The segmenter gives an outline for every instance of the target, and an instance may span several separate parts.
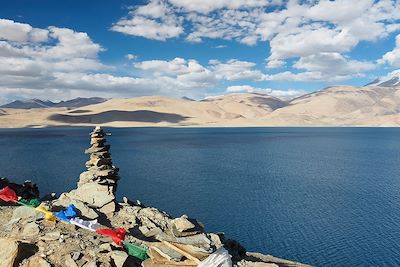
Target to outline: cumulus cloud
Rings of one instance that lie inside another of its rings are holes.
[[[174,13],[173,9],[166,1],[158,0],[152,0],[149,4],[137,7],[130,11],[127,17],[122,18],[111,27],[111,30],[129,35],[139,36],[152,39],[163,41],[170,38],[177,37],[183,32],[182,19]]]
[[[0,19],[0,39],[9,41],[22,42],[29,42],[27,41],[36,42],[43,42],[47,41],[49,32],[43,29],[32,28],[29,24],[17,23],[11,20]]]
[[[131,54],[127,54],[125,57],[129,60],[135,60],[139,57],[137,55]]]
[[[277,3],[281,1],[256,0],[169,0],[175,6],[180,7],[190,12],[192,11],[204,13],[206,14],[217,9],[225,8],[230,9],[234,9],[254,7],[261,7],[266,5],[272,2]]]
[[[396,40],[396,44],[395,48],[391,51],[390,51],[383,55],[383,56],[379,61],[378,59],[378,63],[382,64],[386,63],[392,66],[399,67],[400,67],[400,35],[397,35]]]
[[[356,74],[371,70],[375,68],[375,64],[370,62],[353,60],[346,58],[339,53],[320,53],[300,58],[294,65],[294,67],[308,71],[324,73],[329,74],[333,76],[339,76],[343,75]]]
[[[13,96],[20,95],[27,97],[42,97],[57,99],[68,96],[103,95],[109,95],[130,96],[152,94],[179,94],[180,90],[191,90],[190,84],[168,77],[150,78],[116,76],[106,73],[116,67],[103,65],[98,58],[98,54],[104,50],[99,44],[93,42],[86,33],[74,31],[66,28],[50,27],[43,29],[34,28],[27,24],[2,19],[0,23],[8,27],[0,27],[0,59],[2,63],[0,67],[0,91],[3,99],[9,99]],[[128,55],[129,58],[134,59],[134,55]]]
[[[294,0],[288,1],[254,0],[247,1],[241,0],[150,0],[146,3],[129,12],[128,18],[123,18],[114,25],[112,29],[133,35],[152,39],[161,40],[180,36],[191,42],[197,43],[202,42],[206,39],[219,39],[238,42],[250,46],[255,45],[260,42],[268,42],[270,49],[266,67],[270,69],[287,66],[288,60],[305,58],[313,56],[317,57],[323,53],[339,54],[344,57],[350,53],[361,41],[375,41],[386,37],[391,33],[400,29],[400,2],[389,0],[376,1],[372,0],[364,0],[356,1],[340,0],[332,1],[328,0],[306,1]],[[391,64],[396,62],[397,55],[394,51],[388,53],[382,60]],[[155,23],[156,27],[149,27],[145,22],[141,24],[135,20],[144,20],[148,23]],[[329,57],[319,58],[329,60]],[[158,22],[166,20],[163,24]],[[169,30],[162,28],[166,26]]]
[[[305,94],[306,92],[302,90],[276,90],[269,88],[260,88],[254,87],[250,85],[237,85],[233,86],[230,86],[226,88],[226,92],[229,93],[244,93],[242,92],[251,93],[261,93],[270,95],[279,98],[283,100],[289,100],[300,96]]]

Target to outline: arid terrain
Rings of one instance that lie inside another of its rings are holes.
[[[362,87],[342,86],[334,86],[287,101],[266,94],[256,93],[249,93],[231,94],[199,100],[182,99],[159,96],[148,96],[124,99],[110,99],[100,103],[77,107],[46,107],[26,109],[18,108],[0,108],[0,128],[75,126],[87,126],[100,125],[112,127],[133,127],[150,126],[161,127],[165,126],[180,127],[200,127],[204,126],[213,127],[220,126],[224,127],[235,126],[239,127],[250,126],[380,126],[387,127],[400,125],[400,87],[391,87],[369,86]]]

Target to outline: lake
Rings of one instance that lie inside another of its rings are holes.
[[[250,251],[257,251],[318,266],[400,266],[400,129],[392,128],[195,128],[185,129],[163,128],[146,128],[126,129],[106,128],[113,135],[108,138],[114,163],[120,170],[118,197],[126,196],[132,200],[138,199],[147,205],[154,206],[175,216],[186,214],[205,223],[207,231],[224,232],[227,237],[237,239]],[[88,157],[83,152],[89,145],[89,128],[56,128],[52,129],[34,129],[0,130],[0,175],[17,182],[30,179],[38,184],[42,195],[53,192],[59,193],[73,189]]]

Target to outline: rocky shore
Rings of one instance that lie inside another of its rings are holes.
[[[91,134],[91,147],[85,151],[91,157],[86,164],[87,170],[81,174],[76,189],[62,194],[58,197],[51,195],[41,198],[39,203],[31,201],[37,192],[34,186],[22,186],[2,184],[2,187],[17,192],[18,200],[0,201],[0,267],[13,267],[17,266],[32,267],[62,266],[75,267],[127,267],[131,266],[158,267],[186,266],[219,267],[237,266],[250,267],[271,267],[282,266],[299,267],[307,265],[262,254],[249,252],[236,241],[228,239],[221,233],[208,233],[202,223],[185,215],[174,219],[166,213],[143,205],[138,201],[133,202],[124,196],[122,203],[117,201],[115,195],[119,178],[118,169],[113,165],[109,147],[106,143],[106,135],[101,128],[97,127]],[[115,236],[103,234],[108,231],[120,231],[120,235]],[[76,210],[77,214],[70,213]]]

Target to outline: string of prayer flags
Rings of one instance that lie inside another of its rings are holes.
[[[44,213],[45,217],[45,220],[52,222],[56,220],[56,217],[54,217],[52,212],[47,210],[45,207],[41,206],[37,207],[34,209],[40,212]]]
[[[21,200],[16,203],[23,205],[24,206],[36,208],[37,207],[41,204],[41,201],[39,199],[35,198],[28,201],[29,200]]]
[[[114,229],[106,228],[107,229],[102,229],[96,230],[96,233],[106,236],[111,237],[114,243],[120,246],[122,245],[122,241],[125,239],[126,231],[125,229],[121,228]]]
[[[54,214],[54,216],[64,221],[69,222],[70,222],[71,219],[73,219],[78,216],[77,210],[75,206],[72,204],[71,204],[64,210],[62,210]]]
[[[4,200],[2,201],[10,202],[10,201],[14,202],[18,200],[18,198],[14,190],[12,190],[8,185],[0,190],[0,199]]]
[[[125,248],[128,255],[135,257],[141,260],[145,260],[150,257],[147,255],[147,251],[146,249],[128,242],[124,240],[123,244]]]
[[[68,221],[72,224],[84,229],[91,231],[96,232],[96,230],[99,226],[99,225],[97,221],[98,220],[94,220],[88,221],[78,218],[73,218]]]

